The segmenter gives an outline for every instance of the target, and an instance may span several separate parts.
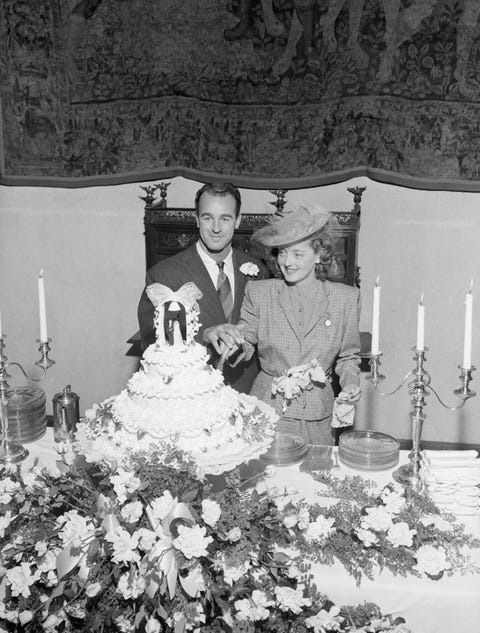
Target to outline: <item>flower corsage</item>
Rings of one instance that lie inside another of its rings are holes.
[[[304,390],[308,390],[313,388],[314,384],[325,384],[327,379],[325,372],[318,363],[317,359],[313,359],[308,363],[290,368],[285,375],[273,379],[272,387],[272,395],[280,394],[283,396],[282,413],[285,413],[292,400],[298,397]]]
[[[239,269],[241,273],[245,275],[245,276],[256,277],[259,273],[259,267],[255,264],[251,262],[245,262],[245,263],[241,265]]]

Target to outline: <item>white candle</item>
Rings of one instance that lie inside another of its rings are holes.
[[[377,355],[380,353],[379,346],[379,330],[380,308],[380,297],[381,287],[379,284],[379,277],[377,277],[374,287],[373,292],[373,305],[372,326],[372,330],[371,355]]]
[[[463,361],[462,365],[464,369],[471,369],[472,365],[471,359],[472,349],[472,327],[473,305],[473,293],[472,295],[473,280],[472,280],[469,291],[466,293],[465,300],[464,344]]]
[[[416,347],[417,351],[424,351],[425,344],[424,343],[425,321],[425,307],[423,304],[423,292],[420,299],[418,304],[417,315],[417,334]]]
[[[43,269],[39,272],[38,281],[38,288],[39,308],[40,330],[40,342],[47,342],[48,340],[46,315],[45,294],[43,273]]]

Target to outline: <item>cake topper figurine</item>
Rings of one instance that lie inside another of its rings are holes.
[[[163,322],[165,339],[170,346],[182,342],[187,342],[187,335],[186,314],[185,307],[174,301],[165,303],[164,311],[164,318]]]
[[[194,333],[188,332],[188,321],[187,314],[192,310],[196,303],[202,296],[201,292],[194,283],[188,282],[175,292],[166,286],[158,283],[150,284],[145,291],[155,307],[155,324],[157,339],[157,344],[161,346],[166,344],[173,345],[187,343],[189,335]]]

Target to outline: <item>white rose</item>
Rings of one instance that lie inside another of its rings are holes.
[[[36,474],[30,471],[21,474],[24,486],[28,489],[32,489],[35,485],[37,479]]]
[[[40,541],[36,543],[35,548],[36,551],[39,556],[42,556],[47,552],[48,548],[48,543],[45,541]]]
[[[214,527],[221,515],[221,510],[220,505],[215,501],[207,499],[202,501],[202,517],[205,522],[208,526]]]
[[[355,531],[358,537],[365,547],[369,547],[376,543],[378,540],[377,536],[372,531],[360,528]]]
[[[392,524],[392,515],[386,506],[376,506],[374,507],[370,507],[366,509],[366,515],[362,518],[361,526],[366,529],[371,529],[375,531],[387,531]]]
[[[141,484],[140,479],[136,477],[131,473],[122,469],[118,469],[117,474],[110,476],[110,480],[120,502],[121,503],[125,502],[128,494],[131,494],[137,490]]]
[[[451,524],[439,515],[435,515],[431,514],[432,515],[427,515],[421,518],[420,521],[425,527],[432,526],[436,528],[441,531],[451,531]]]
[[[298,528],[301,530],[306,530],[310,522],[310,516],[308,510],[309,509],[304,508],[299,512],[298,517]]]
[[[168,490],[164,492],[162,496],[155,499],[151,502],[150,506],[152,513],[153,517],[156,519],[162,520],[171,513],[174,508],[177,504],[177,498],[173,498],[170,492]]]
[[[327,518],[320,514],[313,523],[312,521],[308,526],[305,532],[305,538],[309,541],[313,540],[317,540],[328,537],[332,533],[335,520],[334,518]]]
[[[302,611],[303,607],[311,605],[311,599],[303,597],[303,592],[304,586],[300,584],[296,589],[285,586],[277,586],[275,589],[275,593],[280,609],[284,611],[292,611],[293,613],[298,615]]]
[[[253,590],[250,598],[235,601],[234,605],[237,610],[236,616],[240,620],[257,621],[266,619],[270,613],[267,607],[271,606],[275,603],[268,599],[265,593],[259,590]]]
[[[392,524],[388,531],[386,539],[395,547],[402,546],[411,547],[413,543],[413,537],[416,533],[416,530],[413,529],[411,530],[406,522],[401,522]]]
[[[239,527],[234,527],[225,535],[227,540],[234,542],[239,541],[241,537],[241,531]]]
[[[77,546],[81,544],[82,540],[85,540],[94,535],[95,528],[92,522],[78,514],[77,510],[72,510],[58,517],[56,525],[61,528],[59,535],[64,546],[71,542]]]
[[[24,625],[31,621],[33,617],[33,612],[29,610],[25,610],[21,612],[20,611],[18,618],[21,625]]]
[[[121,510],[121,516],[129,523],[135,523],[139,520],[142,515],[143,511],[143,507],[140,501],[133,501],[124,505]]]
[[[306,627],[313,628],[315,633],[324,633],[324,631],[336,631],[340,630],[340,625],[343,620],[339,615],[340,610],[338,606],[332,605],[329,611],[322,609],[315,615],[311,616],[305,620]]]
[[[154,544],[157,540],[157,535],[154,531],[144,528],[140,528],[136,533],[139,539],[139,547],[142,551],[146,552],[152,549]]]
[[[48,550],[41,558],[41,560],[38,565],[38,571],[42,573],[47,573],[51,571],[56,569],[56,560],[57,556],[56,552],[52,550]]]
[[[137,549],[139,537],[138,532],[131,535],[127,531],[119,526],[106,532],[105,539],[112,544],[113,551],[112,560],[116,563],[138,562],[141,559]]]
[[[283,520],[283,523],[287,529],[291,529],[292,528],[296,525],[298,520],[296,515],[292,514],[290,515],[286,515]]]
[[[139,575],[138,571],[135,571],[135,573],[127,572],[122,575],[119,579],[117,587],[117,592],[121,594],[126,600],[131,599],[135,599],[143,593],[146,587],[146,582],[143,576]]]
[[[145,633],[158,633],[162,630],[162,626],[160,622],[155,618],[154,617],[150,617],[147,621],[145,625]]]
[[[415,554],[415,557],[417,561],[416,569],[420,572],[432,577],[436,577],[442,574],[444,570],[450,569],[450,564],[447,559],[445,550],[441,547],[435,547],[431,545],[424,545],[419,548]]]
[[[207,548],[209,543],[213,541],[212,537],[206,535],[206,528],[196,525],[190,528],[181,524],[178,528],[178,533],[179,535],[173,542],[174,547],[182,552],[187,559],[195,558],[208,555]]]
[[[9,569],[6,573],[6,578],[7,582],[11,587],[11,593],[13,597],[22,596],[27,599],[31,595],[30,586],[35,583],[36,578],[31,572],[29,563],[21,563],[20,565]]]
[[[401,511],[404,506],[406,502],[405,498],[403,495],[403,491],[392,490],[388,487],[385,487],[381,494],[381,498],[383,502],[388,509],[391,514],[397,514]]]
[[[0,516],[0,538],[3,538],[6,530],[12,521],[15,517],[12,517],[12,515],[11,511],[7,511],[4,516]]]

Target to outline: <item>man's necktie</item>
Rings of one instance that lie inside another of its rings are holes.
[[[219,297],[226,317],[228,322],[230,320],[233,309],[233,298],[229,279],[228,278],[224,271],[224,262],[216,262],[219,269],[217,281],[217,293]]]

